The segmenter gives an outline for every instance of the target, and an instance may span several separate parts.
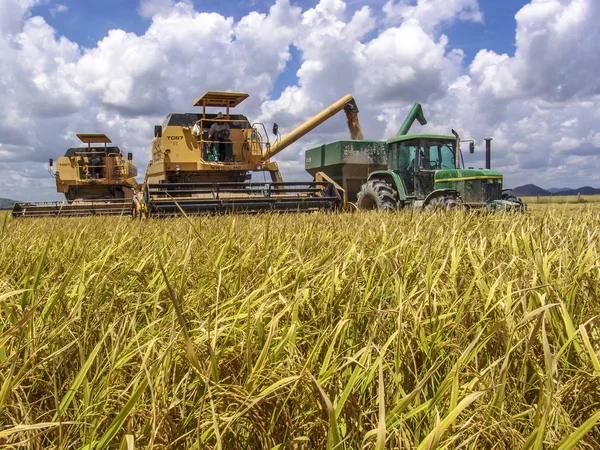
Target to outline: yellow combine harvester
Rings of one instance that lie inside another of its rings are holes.
[[[156,126],[152,147],[151,161],[148,166],[142,192],[137,195],[137,211],[148,213],[151,217],[177,214],[182,210],[187,214],[221,212],[294,211],[335,210],[345,205],[345,191],[323,173],[316,174],[315,180],[307,182],[283,182],[277,164],[270,159],[341,110],[345,110],[347,115],[355,115],[359,112],[352,96],[346,95],[283,137],[279,136],[277,123],[273,127],[273,133],[278,137],[274,143],[270,143],[265,126],[261,123],[250,123],[246,115],[232,114],[230,110],[244,101],[249,94],[228,92],[208,92],[194,101],[194,106],[202,108],[201,113],[169,114],[162,126]],[[252,172],[268,172],[270,181],[252,181]],[[217,115],[206,111],[209,107],[222,108]]]
[[[126,160],[119,147],[106,145],[112,141],[105,134],[77,134],[77,137],[88,147],[69,148],[64,155],[57,160],[55,176],[57,192],[64,194],[66,202],[16,202],[11,215],[18,217],[68,216],[131,214],[134,191],[138,186],[134,178],[137,174],[137,168],[132,162],[132,153],[128,154]],[[102,146],[91,146],[91,144],[105,144]],[[52,158],[49,163],[53,166]]]

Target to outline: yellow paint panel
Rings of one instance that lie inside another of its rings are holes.
[[[480,179],[500,179],[504,178],[502,176],[494,175],[486,175],[482,176],[462,177],[458,178],[438,179],[435,180],[435,183],[451,182],[460,181],[464,181]]]
[[[219,92],[209,91],[194,101],[194,106],[219,107],[235,107],[245,100],[249,95],[245,93],[225,92]]]
[[[90,134],[77,134],[77,137],[84,143],[111,143],[111,140],[104,134],[88,133]]]

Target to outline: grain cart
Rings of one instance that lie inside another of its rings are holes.
[[[134,190],[138,185],[134,178],[137,174],[137,168],[132,162],[132,154],[128,153],[126,158],[119,147],[110,145],[112,141],[104,134],[77,134],[77,138],[88,147],[69,148],[64,155],[56,160],[56,171],[52,173],[53,159],[49,160],[51,174],[55,177],[57,192],[64,194],[66,202],[16,202],[11,214],[15,217],[74,216],[97,215],[111,215],[130,214]]]
[[[277,137],[274,143],[270,142],[265,126],[261,123],[251,123],[245,115],[231,113],[231,109],[238,106],[247,98],[249,94],[229,92],[208,92],[194,101],[194,106],[201,108],[201,113],[175,113],[168,116],[163,124],[155,127],[150,162],[147,169],[143,190],[136,202],[138,211],[147,213],[151,216],[174,215],[182,211],[188,214],[227,212],[289,211],[338,210],[345,204],[345,192],[325,174],[318,174],[311,182],[283,182],[277,164],[270,159],[341,110],[354,115],[358,110],[352,96],[346,95],[283,137],[279,136],[277,123],[273,127],[273,132]],[[229,124],[229,130],[216,141],[209,133],[214,123]],[[270,181],[252,181],[252,173],[261,173],[269,175]],[[216,114],[206,112],[210,107],[222,109]],[[227,148],[221,153],[215,149],[224,144]]]
[[[349,201],[356,201],[358,208],[364,210],[395,210],[407,207],[430,209],[463,207],[495,210],[524,210],[525,205],[508,190],[503,190],[503,177],[500,172],[491,170],[491,139],[486,139],[486,169],[465,168],[460,147],[461,139],[457,132],[452,130],[453,135],[417,134],[407,134],[416,119],[422,125],[427,123],[420,104],[415,104],[396,135],[386,141],[341,141],[306,151],[305,167],[309,173],[320,171],[329,175],[334,181],[347,188]],[[474,142],[470,141],[469,152],[474,153]],[[360,189],[355,188],[358,181],[362,182]],[[313,161],[320,158],[319,163]]]

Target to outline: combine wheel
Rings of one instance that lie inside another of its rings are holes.
[[[357,206],[359,210],[368,210],[391,211],[398,209],[399,205],[396,192],[390,184],[380,179],[374,179],[362,185],[361,190],[358,195]]]

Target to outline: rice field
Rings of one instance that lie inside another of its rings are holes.
[[[600,203],[600,195],[573,195],[571,196],[537,196],[521,197],[523,201],[529,204],[551,204],[594,203]]]
[[[327,214],[244,217],[224,217],[136,221],[126,218],[14,219],[0,215],[0,443],[4,448],[85,449],[121,448],[184,449],[452,449],[600,449],[600,208],[571,205],[534,207],[525,215],[478,215],[465,213]]]

